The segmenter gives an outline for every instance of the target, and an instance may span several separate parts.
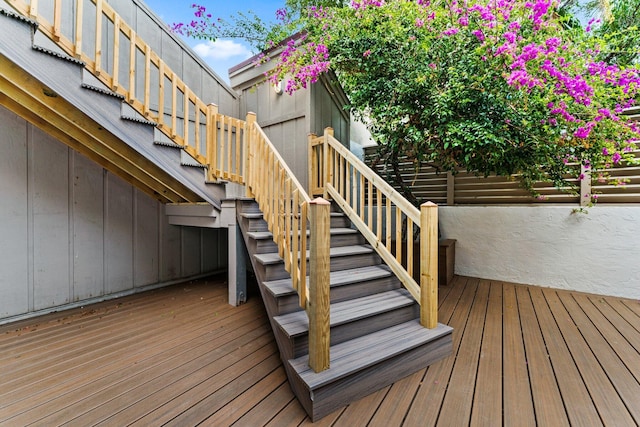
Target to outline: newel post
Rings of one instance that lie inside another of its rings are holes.
[[[213,182],[216,178],[217,162],[217,130],[218,106],[215,104],[208,104],[206,118],[206,161],[208,165],[208,180]]]
[[[420,319],[421,325],[427,328],[436,328],[438,321],[438,230],[438,208],[436,204],[431,202],[426,202],[420,206],[420,287],[421,291],[420,296],[420,302],[421,308]]]
[[[324,167],[323,178],[322,186],[324,190],[324,197],[327,199],[328,195],[326,183],[333,183],[332,174],[331,161],[329,153],[329,136],[334,137],[334,129],[330,127],[326,127],[324,130],[323,157],[323,163]]]
[[[326,199],[317,198],[309,203],[310,213],[310,261],[309,284],[309,300],[307,310],[309,318],[309,365],[316,373],[328,369],[330,364],[329,350],[330,344],[330,310],[329,287],[330,261],[330,204]]]
[[[314,133],[309,133],[308,138],[308,163],[309,195],[313,196],[317,191],[320,186],[321,177],[319,175],[319,158],[317,150],[313,143],[313,142],[318,136]]]
[[[243,132],[242,145],[243,154],[242,175],[242,180],[245,185],[247,197],[255,197],[251,189],[251,185],[253,185],[253,180],[250,176],[253,172],[253,168],[251,164],[251,158],[255,155],[252,151],[253,143],[252,139],[254,134],[254,128],[256,121],[256,114],[250,111],[246,116],[245,127]]]

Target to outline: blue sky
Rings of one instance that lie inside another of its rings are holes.
[[[284,6],[284,0],[274,1],[245,0],[241,1],[209,0],[177,0],[143,0],[162,20],[168,24],[179,22],[190,22],[194,16],[191,6],[194,2],[206,7],[208,12],[212,14],[214,18],[227,18],[237,12],[253,11],[266,21],[275,21],[275,11]],[[214,43],[200,40],[184,39],[224,80],[228,81],[228,69],[253,55],[248,44],[241,40],[218,40]]]

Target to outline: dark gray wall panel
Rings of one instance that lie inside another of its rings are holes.
[[[73,231],[73,280],[74,300],[81,300],[105,294],[104,293],[104,178],[106,174],[102,168],[85,157],[72,152],[73,206],[72,221]]]
[[[228,229],[202,229],[202,249],[203,271],[212,271],[226,268],[228,259],[228,251],[227,247],[228,237]]]
[[[70,282],[69,197],[69,149],[34,127],[30,127],[29,152],[31,162],[29,169],[31,179],[29,188],[32,204],[33,240],[33,294],[35,310],[70,302],[71,297]]]
[[[15,315],[29,310],[28,238],[27,164],[27,126],[24,121],[6,110],[0,106],[0,122],[2,131],[0,133],[0,197],[2,201],[0,205],[0,222],[2,237],[0,241],[0,307],[0,317]]]
[[[201,272],[201,250],[202,246],[201,237],[201,231],[199,228],[191,227],[183,227],[182,234],[182,247],[183,251],[182,256],[182,274],[185,276],[195,275]]]
[[[106,258],[106,293],[111,293],[131,289],[133,285],[133,218],[132,197],[133,191],[131,187],[119,178],[109,173],[107,177],[106,210],[106,238],[105,244]]]
[[[175,226],[168,223],[168,218],[164,213],[164,208],[162,208],[162,214],[160,218],[161,224],[161,228],[160,232],[161,240],[160,248],[161,252],[160,257],[160,280],[165,281],[175,279],[182,276],[182,261],[181,257],[182,251],[181,241],[182,237],[182,231],[181,227]]]
[[[157,283],[159,280],[159,238],[158,234],[159,224],[159,210],[157,202],[156,202],[137,189],[135,195],[136,216],[135,217],[135,276],[134,283],[136,287]]]

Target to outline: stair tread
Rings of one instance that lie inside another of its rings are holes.
[[[330,257],[338,257],[352,255],[366,254],[374,252],[374,250],[370,246],[360,245],[348,246],[334,247],[330,248]],[[254,258],[263,265],[276,264],[283,262],[278,253],[273,253],[255,254]],[[309,256],[309,251],[307,251],[307,259]]]
[[[252,232],[248,232],[247,235],[252,238],[256,240],[263,240],[272,239],[273,235],[270,231],[254,231]],[[330,228],[330,235],[337,235],[358,234],[358,230],[353,229],[349,228]],[[307,235],[310,233],[307,229]]]
[[[406,289],[396,289],[389,291],[375,294],[331,304],[330,309],[330,324],[332,327],[365,318],[411,305],[416,303]],[[308,333],[308,317],[306,312],[301,310],[279,316],[275,316],[274,319],[280,326],[285,333],[290,337],[302,335]]]
[[[453,328],[439,323],[435,329],[428,329],[421,326],[418,320],[413,320],[366,335],[331,347],[330,352],[331,365],[329,369],[316,373],[308,366],[309,356],[305,355],[289,361],[290,365],[300,377],[310,390],[314,390],[388,359],[451,333]]]
[[[263,214],[260,212],[243,212],[239,215],[242,217],[249,219],[261,219],[263,218]]]
[[[354,283],[392,276],[392,272],[385,265],[374,265],[353,269],[336,271],[330,273],[330,286],[334,287],[346,285]],[[292,286],[292,282],[291,278],[287,278],[264,282],[263,284],[276,298],[296,293]]]

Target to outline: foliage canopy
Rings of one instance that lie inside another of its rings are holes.
[[[621,112],[635,103],[640,91],[640,71],[633,64],[638,58],[639,28],[621,20],[585,29],[571,24],[570,17],[559,13],[553,0],[395,0],[391,1],[355,0],[347,7],[309,5],[304,1],[294,1],[297,15],[282,11],[281,35],[300,29],[305,31],[285,45],[270,78],[274,81],[286,81],[286,91],[292,92],[316,81],[321,74],[333,69],[348,94],[354,114],[366,121],[380,148],[380,157],[393,167],[402,154],[417,162],[425,161],[442,170],[455,172],[464,169],[481,174],[517,175],[522,185],[534,193],[533,186],[536,181],[550,181],[559,187],[569,187],[568,178],[577,174],[576,163],[602,180],[608,179],[605,170],[622,161],[634,161],[631,152],[640,136],[638,125],[626,120]],[[618,7],[628,8],[639,0],[619,0]],[[405,192],[415,203],[420,202]]]

